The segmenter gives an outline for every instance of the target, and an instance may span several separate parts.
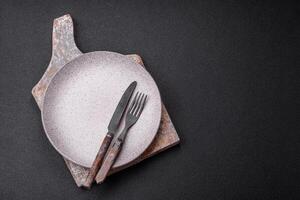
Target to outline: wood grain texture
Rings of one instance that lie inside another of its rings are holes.
[[[113,135],[111,134],[107,134],[104,139],[100,146],[99,150],[93,163],[91,168],[90,169],[88,174],[86,180],[82,186],[88,189],[89,189],[94,181],[94,179],[99,170],[102,163],[104,159],[106,153],[110,145],[113,138]]]
[[[113,145],[109,150],[106,155],[102,165],[99,171],[96,176],[96,181],[98,184],[103,182],[107,176],[119,153],[121,149],[122,143],[118,138],[115,143]]]
[[[36,101],[38,106],[42,110],[43,101],[46,89],[56,72],[60,70],[66,63],[83,54],[77,47],[74,40],[73,25],[71,16],[68,14],[61,17],[55,19],[53,24],[52,45],[52,56],[49,64],[44,74],[39,82],[34,86],[32,90],[32,94]],[[180,140],[171,120],[169,115],[164,105],[162,103],[162,114],[161,123],[157,134],[153,142],[143,154],[138,158],[134,161],[124,166],[117,168],[112,168],[109,173],[110,174],[122,170],[164,150],[178,144]],[[81,186],[85,181],[89,173],[89,169],[78,165],[64,158],[65,162],[77,185],[77,186]],[[136,62],[144,66],[142,59],[138,54],[126,55]]]

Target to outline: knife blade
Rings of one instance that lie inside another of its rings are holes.
[[[91,168],[90,169],[87,177],[85,181],[82,185],[84,187],[88,189],[90,188],[99,169],[103,161],[103,159],[117,130],[124,112],[125,111],[131,97],[135,88],[136,88],[137,82],[133,81],[127,88],[123,94],[113,114],[109,124],[108,127],[108,131],[101,145],[94,161]]]
[[[131,83],[123,94],[116,108],[108,126],[108,130],[110,133],[115,134],[117,130],[122,117],[125,110],[130,99],[137,84],[137,82],[135,81]]]

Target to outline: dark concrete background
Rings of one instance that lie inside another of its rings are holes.
[[[299,4],[286,1],[279,3],[275,1],[136,1],[78,1],[46,0],[42,1],[0,1],[0,179],[0,200],[83,199],[127,200],[166,199],[300,199],[299,148],[300,144],[299,129],[299,115],[296,114],[299,101],[296,97],[299,67],[299,19]],[[124,54],[139,53],[145,61],[147,68],[156,80],[167,108],[182,140],[181,145],[173,148],[124,171],[109,177],[104,184],[93,187],[90,192],[77,188],[61,157],[50,144],[43,132],[41,124],[40,113],[30,93],[32,88],[40,78],[47,67],[51,54],[51,36],[53,19],[70,12],[74,20],[76,40],[79,47],[83,52],[102,50],[116,51]]]

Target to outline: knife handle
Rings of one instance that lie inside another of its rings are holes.
[[[105,179],[108,173],[115,161],[121,149],[122,143],[122,141],[118,139],[116,141],[105,157],[105,158],[101,167],[96,177],[96,182],[98,183],[102,183]]]
[[[113,138],[113,134],[107,133],[102,143],[94,161],[91,168],[90,169],[87,177],[85,181],[82,185],[84,187],[88,189],[89,189],[94,181],[94,179],[102,163],[106,153],[108,149]]]

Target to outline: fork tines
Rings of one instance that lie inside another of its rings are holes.
[[[140,92],[137,92],[134,98],[134,99],[131,104],[129,109],[128,114],[130,114],[136,117],[140,117],[139,116],[141,113],[144,107],[147,97],[148,96]]]

